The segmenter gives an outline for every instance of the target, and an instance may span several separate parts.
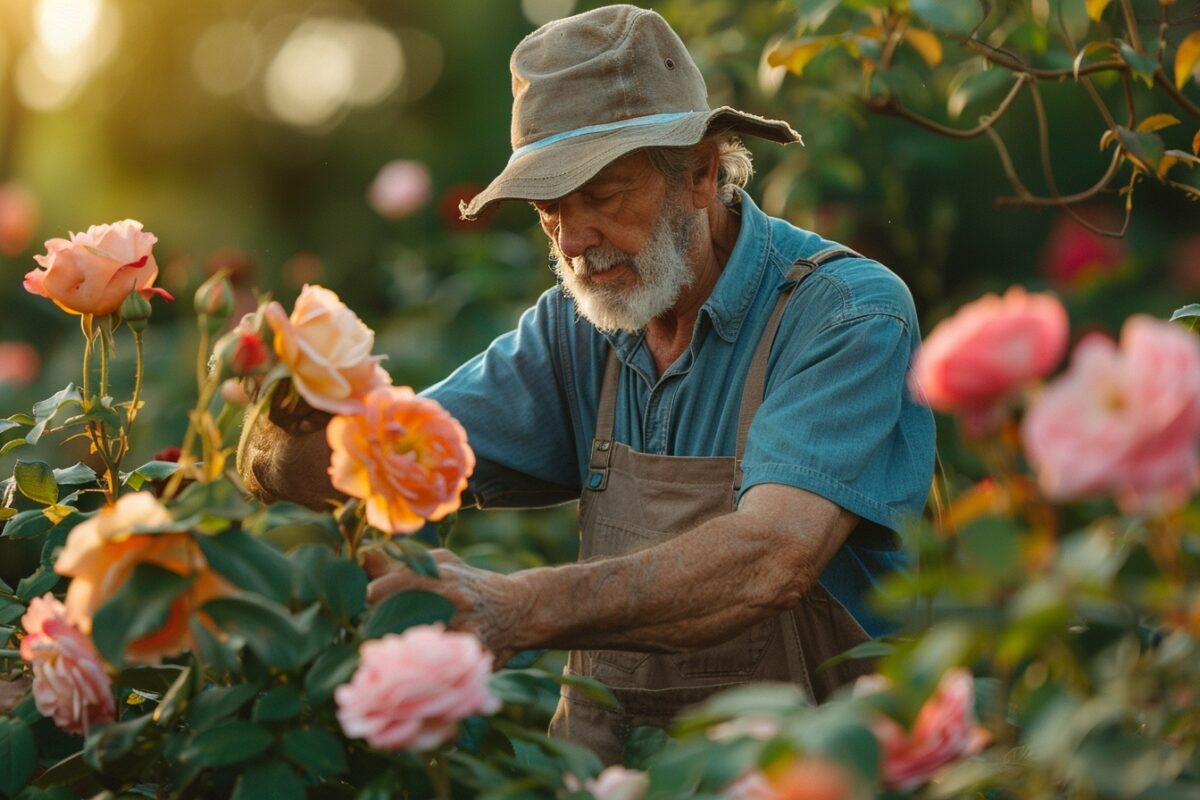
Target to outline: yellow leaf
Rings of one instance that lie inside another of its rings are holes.
[[[1176,87],[1182,89],[1200,57],[1200,29],[1192,32],[1181,41],[1176,50],[1174,70]]]
[[[905,40],[918,51],[921,56],[930,67],[936,66],[943,58],[943,47],[937,36],[929,31],[917,29],[909,27],[904,34]]]
[[[1192,141],[1192,151],[1194,155],[1200,156],[1200,129],[1198,129]]]
[[[1110,0],[1086,0],[1087,12],[1090,19],[1094,21],[1099,21]]]
[[[1149,116],[1136,126],[1136,130],[1140,132],[1153,132],[1180,123],[1180,120],[1170,114],[1164,113],[1160,113]]]
[[[784,66],[790,71],[798,75],[802,75],[805,66],[826,47],[826,41],[822,39],[797,42],[772,51],[768,56],[768,64],[773,67]]]
[[[1165,155],[1159,162],[1157,169],[1157,176],[1161,182],[1164,178],[1171,166],[1175,164],[1178,160],[1175,156]]]

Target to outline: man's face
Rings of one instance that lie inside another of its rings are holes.
[[[683,188],[670,186],[643,156],[635,155],[616,162],[575,193],[555,201],[535,203],[551,245],[554,267],[565,289],[574,299],[579,312],[601,330],[637,332],[674,306],[682,290],[695,280],[690,255],[697,212]]]

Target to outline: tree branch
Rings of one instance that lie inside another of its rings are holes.
[[[873,97],[867,101],[868,107],[875,112],[899,117],[930,131],[951,138],[964,140],[974,138],[990,129],[1009,108],[1023,85],[1030,80],[1027,75],[1017,75],[1016,80],[1009,93],[991,114],[982,116],[980,125],[967,131],[950,127],[912,111],[903,105],[892,95],[882,98]]]

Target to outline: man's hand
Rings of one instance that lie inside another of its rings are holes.
[[[246,416],[238,454],[238,470],[248,491],[264,502],[287,500],[317,510],[329,510],[329,500],[345,497],[331,485],[328,470],[331,452],[324,432],[331,417],[328,413],[315,409],[280,385],[274,393],[269,407],[256,414],[257,406],[252,404]]]
[[[362,557],[363,566],[371,580],[368,586],[368,601],[374,604],[400,591],[421,590],[437,593],[454,603],[456,612],[449,625],[453,629],[475,633],[495,656],[495,665],[497,669],[524,647],[521,643],[522,624],[528,620],[533,598],[520,578],[471,567],[447,549],[435,549],[430,552],[437,562],[440,578],[434,579],[417,575],[405,565],[394,562],[378,551],[368,551]]]

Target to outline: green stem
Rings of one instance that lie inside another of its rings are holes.
[[[109,339],[105,334],[104,327],[109,318],[105,318],[101,323],[99,327],[99,339],[101,344],[100,351],[100,383],[98,395],[102,398],[108,395],[108,371]]]
[[[200,338],[197,353],[197,362],[195,366],[196,372],[196,379],[198,390],[205,385],[208,377],[209,341],[209,335],[203,319],[201,319],[199,327],[200,331]]]
[[[85,344],[83,356],[82,385],[82,394],[85,405],[89,398],[91,356],[93,336],[92,324],[93,319],[90,314],[81,315],[81,327],[85,340]]]
[[[133,334],[135,346],[135,369],[134,384],[131,401],[127,414],[126,436],[128,434],[137,415],[140,401],[140,396],[144,373],[143,343],[141,333],[134,330]]]
[[[197,403],[195,407],[189,416],[189,424],[183,441],[179,458],[180,468],[173,474],[164,491],[162,500],[166,502],[173,498],[181,485],[187,466],[193,461],[192,448],[198,432],[198,421],[206,413],[219,385],[217,372],[215,372],[202,382]]]
[[[445,761],[434,754],[426,765],[428,773],[437,793],[436,797],[440,800],[451,800],[450,782],[446,766]]]

